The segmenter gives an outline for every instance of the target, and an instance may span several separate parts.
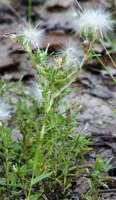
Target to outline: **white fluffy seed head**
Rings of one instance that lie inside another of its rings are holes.
[[[23,40],[23,44],[26,45],[30,45],[35,48],[40,48],[43,38],[44,34],[44,31],[38,27],[36,26],[35,28],[34,26],[30,24],[25,24],[27,25],[23,26],[19,32],[19,36],[21,36]]]
[[[65,57],[65,64],[67,68],[68,66],[71,67],[72,65],[79,66],[83,57],[83,53],[82,49],[78,46],[72,41],[69,41],[66,45],[64,50],[63,53]]]
[[[4,121],[2,122],[9,120],[11,116],[12,112],[11,110],[11,106],[10,105],[5,103],[4,101],[0,100],[0,121]]]
[[[41,87],[37,82],[31,81],[29,85],[26,86],[27,91],[29,94],[30,95],[34,96],[37,100],[38,102],[42,102],[43,100],[42,91]]]
[[[105,9],[101,8],[95,8],[97,9],[89,8],[84,10],[83,9],[83,13],[80,13],[80,17],[79,18],[77,21],[77,30],[78,28],[77,32],[79,32],[81,34],[86,34],[84,35],[92,34],[92,36],[96,37],[100,36],[102,37],[106,36],[107,33],[112,30],[114,22],[112,18],[110,13],[105,11]]]

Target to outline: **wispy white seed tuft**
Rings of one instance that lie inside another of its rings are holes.
[[[30,95],[34,96],[39,102],[42,102],[43,100],[42,91],[41,87],[37,82],[31,81],[26,87],[27,91],[29,94]]]
[[[77,18],[77,23],[76,29],[77,27],[77,32],[81,34],[87,34],[85,35],[91,34],[95,37],[101,36],[102,37],[106,36],[107,33],[112,30],[114,22],[112,18],[110,13],[106,11],[102,8],[95,8],[97,9],[91,8],[89,8],[84,10],[82,11],[84,12],[80,12],[80,16],[78,20]]]
[[[66,112],[70,110],[70,111],[73,115],[74,117],[76,113],[76,117],[78,112],[79,112],[80,106],[78,104],[77,98],[73,98],[75,97],[73,93],[69,95],[68,95],[60,100],[57,110],[58,112],[64,116],[65,116]]]
[[[79,67],[83,57],[83,50],[78,46],[80,45],[76,46],[78,45],[73,42],[74,41],[69,41],[66,46],[64,51],[63,52],[63,53],[65,57],[65,65],[71,67],[73,65],[77,67],[77,66]]]
[[[69,103],[67,99],[67,98],[64,97],[60,102],[58,106],[58,107],[57,111],[64,116],[65,116],[67,110],[70,108]]]
[[[23,139],[23,137],[19,130],[15,129],[13,129],[11,137],[13,141],[17,142]]]
[[[0,121],[4,121],[2,122],[9,120],[12,114],[12,109],[10,105],[1,100],[0,101]]]
[[[21,28],[19,32],[19,36],[21,36],[23,40],[23,44],[26,45],[30,45],[35,48],[40,48],[43,38],[44,34],[44,30],[41,29],[37,26],[34,27],[34,26],[30,24],[27,24]]]

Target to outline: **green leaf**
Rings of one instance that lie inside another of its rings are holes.
[[[1,186],[5,186],[6,184],[6,179],[4,178],[0,178],[0,184]]]
[[[42,195],[44,191],[42,189],[41,191],[35,194],[32,194],[30,197],[31,200],[38,200]],[[28,199],[27,198],[27,200],[28,200]]]
[[[48,173],[43,173],[42,175],[38,176],[31,181],[31,186],[32,186],[39,182],[39,181],[43,181],[42,180],[49,177],[52,173],[52,172]]]

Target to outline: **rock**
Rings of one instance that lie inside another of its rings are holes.
[[[99,87],[95,86],[97,87],[93,89],[88,92],[94,96],[99,97],[103,99],[106,99],[107,100],[112,98],[113,96],[112,92],[108,89],[105,87]]]
[[[109,66],[108,68],[107,66],[107,72],[106,70],[102,70],[101,73],[101,75],[105,78],[109,78],[107,77],[113,78],[111,77],[112,75],[115,79],[116,75],[116,68],[113,68]]]
[[[51,11],[56,10],[58,10],[61,9],[59,10],[69,8],[73,3],[74,5],[74,0],[58,0],[60,1],[56,0],[50,0],[50,2],[49,0],[47,4],[47,8],[49,11],[53,10]]]
[[[15,54],[11,56],[7,46],[4,45],[3,47],[1,44],[0,55],[0,74],[4,74],[4,72],[9,71],[9,72],[12,71],[17,71],[19,67],[20,60],[18,55],[15,55]]]
[[[114,191],[114,193],[109,190],[110,191],[106,193],[105,191],[101,196],[101,200],[116,200],[116,195]]]
[[[77,179],[76,186],[74,192],[78,192],[79,194],[83,194],[87,193],[91,186],[89,179],[85,177],[80,177],[82,178]]]

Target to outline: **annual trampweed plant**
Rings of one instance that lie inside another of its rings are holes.
[[[11,38],[15,40],[22,45],[22,48],[30,59],[29,62],[31,63],[37,74],[36,81],[30,81],[30,85],[23,86],[18,96],[16,112],[14,114],[9,110],[11,105],[5,105],[1,99],[0,118],[0,158],[3,164],[1,172],[0,191],[3,199],[22,199],[29,200],[48,199],[62,199],[68,196],[70,190],[77,177],[86,173],[89,172],[88,179],[90,180],[92,187],[85,198],[90,200],[90,195],[93,195],[93,200],[97,198],[93,193],[101,185],[103,174],[106,170],[104,161],[99,157],[97,157],[95,163],[87,169],[83,169],[83,163],[85,156],[91,149],[89,148],[90,140],[84,133],[76,131],[77,121],[77,117],[79,110],[79,106],[69,101],[72,90],[71,85],[79,75],[80,71],[86,60],[92,58],[95,56],[93,48],[96,41],[98,42],[100,37],[103,39],[107,32],[112,29],[113,22],[110,15],[100,10],[90,10],[84,11],[81,9],[80,17],[77,21],[77,26],[79,26],[79,33],[84,39],[82,42],[81,49],[77,50],[77,47],[71,42],[58,55],[54,56],[54,60],[52,63],[49,61],[48,48],[47,46],[45,51],[40,49],[44,33],[45,32],[38,27],[34,27],[30,24],[21,30],[15,35],[11,35]],[[5,88],[1,85],[1,91]],[[90,17],[91,11],[93,18]]]

